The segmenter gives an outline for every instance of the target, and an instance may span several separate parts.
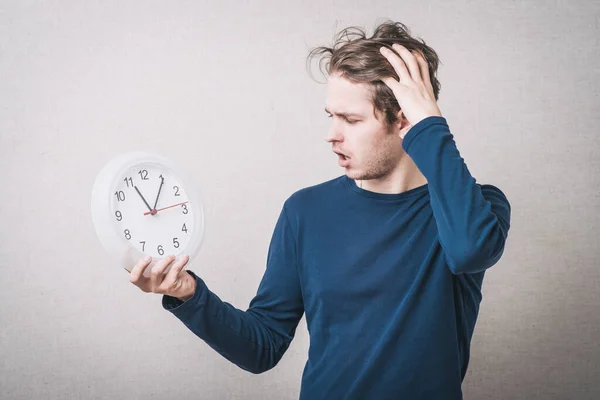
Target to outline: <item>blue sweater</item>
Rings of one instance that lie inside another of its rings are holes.
[[[169,296],[163,296],[163,307],[171,312],[199,337],[228,360],[251,373],[260,373],[275,367],[290,345],[301,317],[305,312],[310,339],[310,346],[301,384],[300,399],[462,399],[461,384],[468,368],[470,343],[478,313],[485,270],[498,262],[503,252],[510,222],[510,205],[504,194],[494,186],[477,184],[460,155],[444,117],[429,117],[410,128],[402,145],[429,183],[398,194],[382,194],[361,189],[347,175],[296,192],[285,201],[274,230],[268,253],[266,270],[258,289],[247,310],[237,309],[209,290],[203,280],[190,271],[198,283],[195,295],[184,302]]]

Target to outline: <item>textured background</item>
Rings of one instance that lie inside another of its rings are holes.
[[[329,121],[324,113],[325,87],[308,78],[304,60],[311,47],[330,43],[335,32],[349,25],[364,26],[370,34],[376,23],[388,18],[404,22],[440,54],[441,107],[468,167],[480,183],[494,183],[506,193],[513,207],[512,226],[505,255],[485,276],[483,302],[472,345],[472,358],[464,386],[465,399],[596,399],[600,394],[600,251],[597,242],[600,230],[599,91],[600,3],[596,1],[332,1],[48,1],[0,0],[0,399],[296,399],[309,342],[304,318],[297,336],[278,367],[262,375],[252,375],[227,362],[161,307],[159,295],[145,294],[129,283],[126,272],[111,264],[95,235],[89,211],[92,183],[103,164],[118,153],[140,149],[154,151],[178,161],[192,177],[206,204],[207,234],[202,252],[190,265],[222,299],[245,310],[264,272],[268,243],[282,203],[293,191],[343,174],[324,139]]]

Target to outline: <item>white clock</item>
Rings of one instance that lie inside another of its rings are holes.
[[[167,158],[147,152],[132,152],[118,156],[107,163],[97,176],[92,191],[91,207],[93,222],[100,241],[115,263],[129,271],[142,256],[151,256],[153,260],[147,273],[155,262],[169,255],[189,255],[191,261],[199,252],[204,236],[204,214],[201,202],[183,171]]]

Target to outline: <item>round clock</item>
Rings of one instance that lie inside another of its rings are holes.
[[[118,156],[107,163],[98,175],[93,186],[91,204],[93,222],[98,236],[103,246],[117,264],[129,271],[142,256],[151,256],[153,260],[146,272],[150,271],[153,264],[160,259],[169,255],[189,255],[191,261],[199,252],[204,236],[204,217],[202,204],[194,192],[189,180],[184,176],[183,171],[167,158],[147,152],[132,152]]]

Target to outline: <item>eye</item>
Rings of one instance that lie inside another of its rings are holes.
[[[356,123],[360,121],[356,120],[352,120],[346,119],[346,121],[348,124],[352,124],[351,125]]]

